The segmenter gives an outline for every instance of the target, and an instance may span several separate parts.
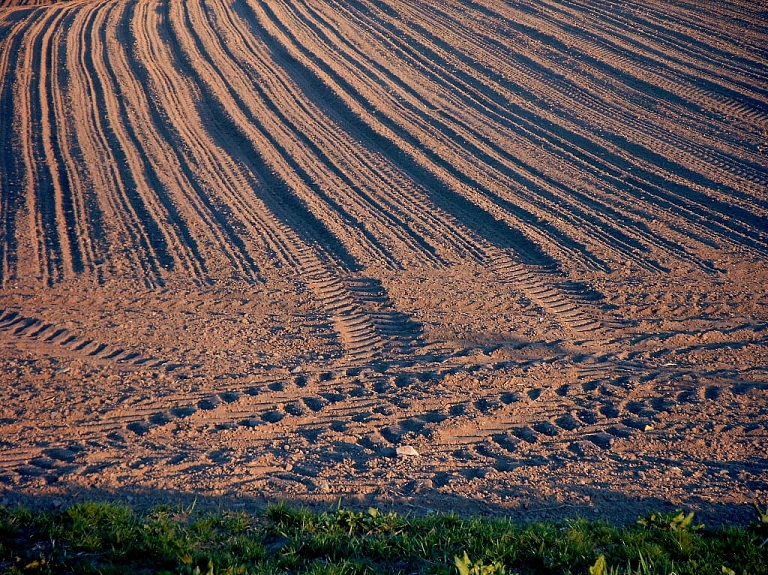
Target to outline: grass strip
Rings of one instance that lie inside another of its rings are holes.
[[[758,512],[755,522],[746,527],[728,527],[712,530],[696,523],[692,513],[648,514],[632,525],[616,527],[599,520],[567,520],[559,522],[517,523],[508,520],[440,515],[421,517],[339,508],[319,513],[280,504],[255,515],[231,512],[212,513],[165,506],[142,512],[120,505],[93,502],[75,505],[58,511],[33,512],[26,509],[0,509],[0,573],[27,573],[162,573],[192,575],[300,573],[333,574],[417,573],[475,575],[559,573],[601,575],[626,574],[708,574],[755,575],[768,574],[768,513]]]

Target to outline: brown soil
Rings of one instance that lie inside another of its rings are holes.
[[[242,505],[277,499],[323,504],[336,500],[423,512],[456,510],[539,517],[593,514],[626,521],[645,509],[693,508],[712,521],[744,521],[750,501],[768,496],[768,6],[752,0],[717,2],[558,0],[268,0],[123,0],[47,2],[1,0],[0,7],[0,503],[69,501],[81,497],[113,497],[141,504],[191,499]],[[397,456],[402,446],[414,447],[419,456]]]

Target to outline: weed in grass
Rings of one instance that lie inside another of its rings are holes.
[[[631,562],[628,562],[626,567],[623,571],[618,567],[609,567],[604,555],[601,555],[593,566],[589,570],[589,575],[677,575],[676,571],[672,568],[661,568],[654,565],[654,563],[646,558],[640,553],[636,568],[632,567]]]
[[[666,514],[658,513],[651,513],[645,517],[638,519],[638,524],[642,525],[650,529],[657,529],[674,533],[684,532],[689,533],[699,531],[705,528],[703,524],[693,525],[694,512],[691,512],[686,515],[680,509],[675,512]]]
[[[192,557],[186,556],[181,558],[181,560],[184,565],[181,575],[214,575],[214,564],[212,559],[199,559],[198,561],[194,561]]]
[[[589,575],[608,575],[607,564],[606,560],[604,555],[600,555],[594,565],[589,568]]]
[[[497,561],[490,564],[486,565],[481,561],[471,562],[466,552],[464,552],[462,557],[455,556],[454,558],[456,567],[460,575],[506,575],[506,570],[503,564]]]
[[[760,536],[765,538],[760,545],[761,548],[768,544],[768,506],[765,512],[761,511],[761,510],[758,500],[753,503],[757,516],[757,521],[751,524],[752,529]]]
[[[683,511],[679,510],[673,513],[652,513],[638,520],[638,524],[657,534],[662,541],[670,541],[675,544],[678,557],[685,557],[695,552],[695,547],[700,540],[694,535],[705,528],[703,524],[693,525],[694,512],[690,512],[686,515]]]

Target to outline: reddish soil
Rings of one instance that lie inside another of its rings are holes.
[[[84,497],[111,497],[142,504],[190,499],[241,506],[280,498],[309,504],[336,501],[425,512],[459,510],[536,518],[594,513],[625,521],[648,509],[693,509],[709,521],[743,521],[754,498],[768,498],[768,4],[752,1],[478,0],[112,0],[52,2],[0,0],[0,503],[60,503]],[[397,456],[408,445],[420,455]]]

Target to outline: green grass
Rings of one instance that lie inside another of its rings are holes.
[[[759,518],[750,527],[729,527],[713,530],[697,524],[691,514],[649,514],[633,525],[617,527],[601,521],[571,520],[559,522],[522,524],[504,520],[450,516],[410,517],[375,510],[355,511],[339,507],[320,514],[283,505],[271,506],[259,515],[223,512],[205,513],[183,508],[160,507],[144,513],[113,504],[87,503],[52,512],[0,509],[0,573],[168,573],[188,575],[266,573],[346,574],[401,573],[480,575],[547,573],[604,575],[623,574],[768,574],[768,544],[763,545],[767,523]]]

